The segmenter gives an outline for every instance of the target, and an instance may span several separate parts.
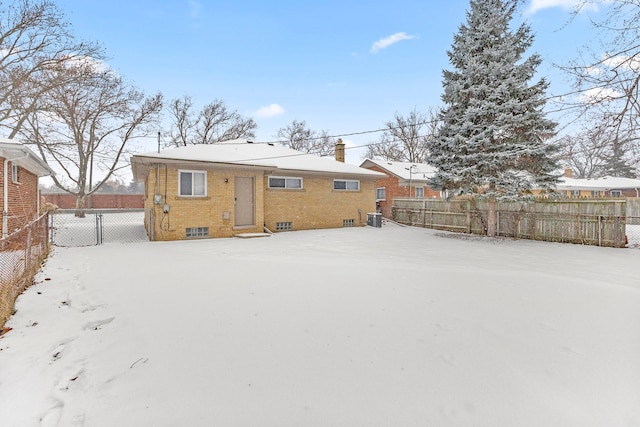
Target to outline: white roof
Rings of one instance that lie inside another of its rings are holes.
[[[383,176],[383,174],[356,166],[337,161],[333,158],[321,157],[291,149],[278,144],[250,142],[244,139],[237,139],[213,144],[200,144],[168,149],[156,152],[137,154],[132,157],[131,161],[135,171],[136,164],[148,164],[158,160],[165,162],[200,162],[233,165],[258,167],[286,172],[313,172],[362,176],[374,179]]]
[[[39,177],[53,175],[55,174],[53,170],[42,159],[26,146],[11,139],[0,138],[0,157],[6,159],[19,166],[30,171]]]
[[[365,168],[373,166],[377,166],[392,175],[404,180],[425,181],[433,176],[435,172],[435,168],[425,163],[418,163],[402,162],[371,159],[366,159],[360,166]]]
[[[640,189],[640,179],[635,179],[619,177],[604,176],[606,177],[591,179],[581,179],[564,177],[560,177],[556,188],[559,190],[570,190],[574,189],[593,190],[630,189]]]

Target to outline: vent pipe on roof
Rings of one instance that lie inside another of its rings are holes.
[[[335,147],[335,160],[344,163],[345,161],[345,145],[342,141],[342,139],[338,139],[336,144]]]

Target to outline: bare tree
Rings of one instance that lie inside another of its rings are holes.
[[[600,46],[595,50],[593,46],[585,47],[580,58],[573,61],[563,68],[574,77],[576,89],[581,95],[578,99],[581,112],[598,112],[609,117],[610,125],[617,133],[611,138],[612,144],[610,148],[618,159],[630,153],[638,150],[638,141],[628,137],[640,130],[640,0],[608,0],[606,7],[607,12],[602,19],[592,19],[593,24],[598,31]],[[589,6],[602,2],[595,0],[581,0],[575,10],[574,17]],[[619,152],[624,148],[625,152]]]
[[[306,121],[299,121],[294,119],[291,124],[278,130],[277,137],[284,146],[303,152],[323,156],[333,156],[335,152],[336,139],[330,135],[326,129],[319,132],[312,130],[307,127]]]
[[[254,138],[257,125],[252,118],[244,118],[236,110],[232,111],[227,108],[223,101],[217,99],[206,105],[198,112],[194,111],[193,99],[186,95],[181,98],[172,100],[168,107],[170,117],[172,121],[172,126],[169,132],[170,145],[181,146],[192,144],[211,144],[221,141],[243,138]]]
[[[367,154],[368,158],[378,158],[386,160],[395,161],[417,162],[422,163],[426,161],[428,143],[436,134],[438,126],[437,113],[436,109],[429,109],[428,113],[424,114],[418,111],[414,108],[406,118],[398,113],[394,114],[394,120],[385,123],[386,129],[381,136],[379,141],[368,145]]]
[[[99,189],[117,170],[128,166],[126,147],[132,140],[150,135],[152,130],[149,125],[155,123],[163,106],[161,93],[148,97],[101,64],[87,60],[78,62],[51,73],[48,78],[54,81],[59,78],[62,83],[53,87],[41,99],[46,110],[29,112],[22,132],[28,141],[34,141],[43,159],[63,173],[52,176],[55,184],[67,192],[76,195],[76,215],[82,216],[86,197]]]
[[[83,57],[102,58],[102,50],[95,44],[89,44],[76,41],[68,24],[54,2],[47,0],[19,0],[0,6],[0,126],[8,137],[13,138],[18,134],[27,117],[26,112],[32,112],[40,108],[38,101],[42,95],[57,85],[63,84],[65,80],[58,77],[53,81],[49,79],[50,71]]]
[[[607,150],[608,141],[600,138],[600,133],[592,129],[583,132],[577,135],[566,135],[559,139],[557,142],[560,147],[560,154],[561,160],[567,167],[571,168],[575,178],[595,178],[600,176],[605,167],[605,162],[604,158]]]

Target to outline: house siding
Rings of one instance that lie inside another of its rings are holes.
[[[13,182],[11,173],[12,163],[9,160],[7,173],[8,181],[8,206],[6,209],[8,217],[6,234],[10,234],[28,224],[38,217],[38,179],[37,175],[22,167],[18,167],[18,182]],[[0,178],[0,211],[5,212],[4,199],[4,179]],[[0,177],[4,177],[4,169],[5,159],[0,157]],[[2,233],[2,223],[0,220],[0,233]]]
[[[190,166],[183,168],[162,166],[158,175],[155,168],[147,175],[144,198],[145,218],[145,226],[149,235],[153,235],[154,240],[177,240],[190,239],[186,235],[186,228],[205,227],[209,229],[209,237],[229,237],[241,232],[262,232],[264,219],[262,207],[264,202],[262,191],[263,173],[254,171],[230,170],[215,170]],[[238,177],[254,177],[255,189],[255,227],[243,227],[239,229],[235,227],[234,179]],[[184,197],[178,196],[178,170],[194,170],[207,171],[207,195],[203,197]],[[154,204],[154,196],[157,192],[164,198],[161,204]],[[169,207],[169,213],[164,213],[163,208],[166,203]],[[155,179],[159,175],[159,186]]]
[[[278,189],[268,188],[268,176],[264,179],[265,207],[265,225],[269,230],[275,231],[277,222],[292,222],[292,230],[299,230],[343,227],[343,220],[354,220],[354,226],[361,226],[366,225],[368,213],[375,212],[375,181],[360,179],[360,189],[356,191],[333,190],[333,179],[343,179],[338,176],[311,177],[302,175],[294,175],[303,177],[303,189]]]

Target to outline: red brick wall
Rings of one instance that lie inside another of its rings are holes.
[[[397,177],[388,175],[386,178],[376,180],[376,188],[386,187],[386,196],[385,200],[379,202],[382,216],[386,218],[391,218],[391,210],[394,198],[415,197],[415,188],[412,184],[411,195],[409,193],[409,188],[408,184],[404,185],[399,185],[399,180]],[[440,192],[425,186],[424,189],[424,198],[440,197]],[[368,169],[380,172],[386,173],[384,169],[374,166]]]
[[[30,171],[20,167],[18,169],[18,182],[13,182],[11,173],[12,163],[8,161],[8,206],[6,210],[8,214],[7,225],[7,233],[9,234],[25,226],[38,216],[37,208],[38,188],[38,177]],[[0,157],[0,211],[4,211],[4,159]],[[0,233],[2,226],[2,221],[0,221]]]
[[[104,209],[125,209],[144,208],[144,194],[93,194],[86,197],[85,208]],[[59,193],[51,193],[47,194],[42,194],[46,202],[51,203],[62,209],[75,209],[76,205],[76,198],[73,194]]]

